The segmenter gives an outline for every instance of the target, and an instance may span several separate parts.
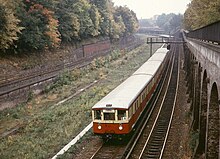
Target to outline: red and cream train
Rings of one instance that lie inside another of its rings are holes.
[[[105,136],[124,135],[129,134],[132,130],[143,111],[146,107],[148,102],[155,91],[158,84],[161,79],[162,74],[164,70],[165,65],[167,65],[168,57],[167,59],[168,51],[166,48],[159,48],[142,66],[127,79],[97,103],[92,107],[93,129],[93,133]]]

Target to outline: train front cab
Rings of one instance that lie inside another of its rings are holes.
[[[93,126],[93,132],[96,134],[106,136],[117,136],[124,135],[129,133],[131,128],[129,127],[128,120],[128,110],[124,109],[113,109],[109,108],[111,109],[94,109],[92,110]]]

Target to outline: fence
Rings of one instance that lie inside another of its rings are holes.
[[[220,21],[218,21],[216,22],[211,24],[195,30],[188,33],[187,32],[187,37],[203,40],[212,42],[216,42],[216,43],[220,44]]]

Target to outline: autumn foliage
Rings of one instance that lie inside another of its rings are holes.
[[[47,9],[48,8],[43,7],[43,5],[39,4],[34,4],[33,7],[32,5],[28,11],[28,14],[35,16],[41,15],[43,17],[41,17],[44,22],[44,25],[43,23],[45,29],[41,29],[43,30],[43,36],[44,36],[48,37],[49,41],[49,46],[56,47],[58,46],[61,40],[60,38],[60,34],[58,30],[58,19],[57,21],[54,17],[54,12]]]
[[[58,47],[63,43],[72,42],[70,43],[78,42],[84,39],[102,36],[106,37],[107,36],[112,39],[116,39],[136,32],[138,25],[138,21],[134,12],[125,7],[116,8],[111,0],[12,0],[0,0],[0,53],[14,50],[19,53],[19,52],[37,50],[43,50]]]
[[[220,20],[220,0],[192,0],[190,4],[188,4],[188,7],[184,14],[184,24],[186,29],[188,30],[192,30],[197,29]]]
[[[10,48],[10,46],[14,44],[14,42],[18,40],[19,33],[21,33],[22,27],[19,26],[19,24],[20,20],[13,14],[15,14],[12,8],[9,7],[10,1],[8,1],[0,0],[0,50],[5,50]]]

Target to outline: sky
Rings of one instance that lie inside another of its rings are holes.
[[[155,15],[159,15],[163,13],[170,14],[168,13],[173,13],[177,14],[179,13],[184,14],[185,11],[187,7],[187,4],[189,4],[191,0],[112,0],[116,6],[126,6],[135,12],[139,20],[140,19],[151,18]]]

